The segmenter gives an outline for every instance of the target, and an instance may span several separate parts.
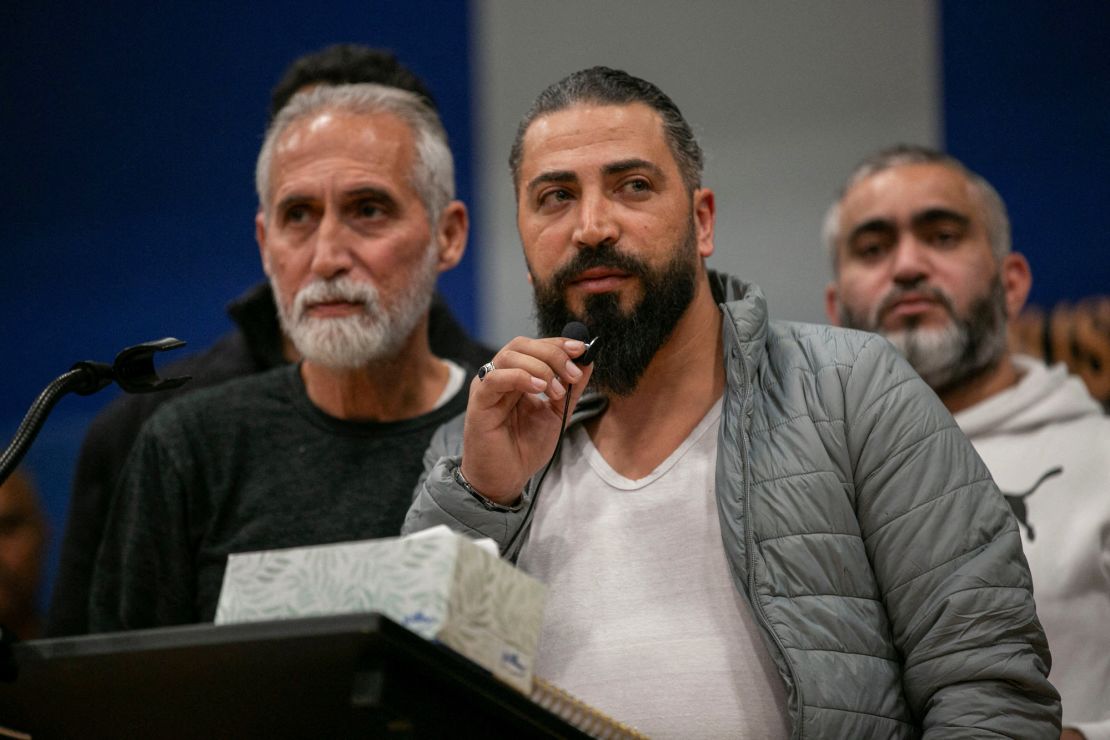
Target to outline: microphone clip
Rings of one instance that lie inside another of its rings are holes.
[[[597,353],[599,337],[594,337],[593,339],[585,343],[586,349],[584,353],[577,358],[572,359],[574,363],[581,366],[586,366],[592,364]]]
[[[162,378],[158,375],[153,362],[154,353],[178,348],[185,345],[183,341],[170,337],[125,348],[119,352],[111,365],[92,361],[82,361],[74,364],[72,370],[82,371],[83,381],[73,390],[80,395],[89,395],[103,388],[114,381],[127,393],[145,393],[172,389],[180,386],[190,380],[190,376]]]

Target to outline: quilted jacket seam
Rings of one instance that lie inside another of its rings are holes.
[[[890,595],[906,586],[911,584],[916,580],[928,575],[934,571],[958,560],[969,557],[981,551],[998,540],[997,536],[989,542],[971,551],[965,550],[946,560],[931,567],[924,571],[915,575],[903,582],[892,586],[887,590]],[[969,589],[964,589],[951,592],[951,595],[972,591],[977,591],[996,587],[988,585]],[[1001,588],[1015,588],[1013,587],[998,587]]]
[[[987,478],[978,478],[944,492],[905,511],[888,521],[884,522],[868,535],[862,537],[865,543],[877,536],[886,528],[925,507],[934,505],[948,497],[960,494],[987,481]]]

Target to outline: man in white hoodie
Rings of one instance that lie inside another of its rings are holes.
[[[1110,739],[1110,421],[1079,379],[1068,375],[1063,365],[1048,367],[1033,358],[1011,353],[1007,347],[1007,321],[1019,314],[1033,281],[1026,258],[1011,251],[1009,222],[1004,204],[992,186],[953,157],[922,147],[900,146],[874,154],[855,169],[824,220],[823,237],[832,259],[834,279],[826,288],[826,310],[831,323],[881,333],[895,345],[939,396],[980,454],[1015,511],[1033,578],[1037,607],[1054,658],[1050,677],[1063,697],[1064,738]]]

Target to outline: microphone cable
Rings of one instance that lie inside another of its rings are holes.
[[[542,470],[534,487],[534,493],[526,512],[516,530],[501,551],[502,556],[509,552],[517,540],[527,527],[530,522],[538,500],[542,484],[559,453],[564,440],[573,388],[573,384],[568,384],[558,438],[552,454]],[[574,362],[587,365],[593,362],[597,340],[589,341],[589,333],[585,325],[577,321],[571,321],[563,328],[562,335],[567,338],[578,339],[586,344],[586,351]],[[516,557],[511,561],[516,563]]]
[[[561,449],[565,433],[573,384],[569,384],[564,405],[560,430],[556,444],[552,454],[542,470],[536,483],[534,493],[524,517],[502,551],[502,557],[511,550],[517,539],[525,529],[531,520],[534,510],[544,480],[549,470]],[[516,557],[511,561],[516,563]]]

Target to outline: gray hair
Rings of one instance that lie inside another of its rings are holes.
[[[414,93],[391,87],[368,83],[333,86],[321,85],[296,94],[280,111],[269,126],[256,164],[255,181],[260,205],[268,218],[270,208],[272,161],[277,141],[291,125],[326,110],[358,115],[385,113],[392,114],[408,125],[414,136],[415,154],[410,183],[419,195],[433,226],[455,195],[454,165],[445,130],[437,114]]]
[[[675,103],[654,84],[623,71],[600,66],[576,72],[551,85],[540,93],[520,123],[510,153],[509,164],[515,190],[519,183],[524,135],[532,123],[539,117],[563,110],[579,103],[592,103],[606,105],[646,104],[660,115],[666,139],[680,171],[687,190],[691,192],[700,186],[704,162],[703,153],[688,123]]]
[[[838,254],[836,240],[839,224],[841,204],[846,193],[859,182],[880,172],[899,166],[915,164],[939,164],[950,168],[962,174],[979,196],[983,205],[985,221],[988,237],[996,262],[1000,262],[1011,250],[1011,231],[1006,206],[995,188],[984,178],[968,168],[955,157],[924,146],[900,144],[880,151],[864,159],[851,173],[840,190],[836,199],[826,213],[822,226],[822,238],[831,259],[834,274],[838,267]]]

